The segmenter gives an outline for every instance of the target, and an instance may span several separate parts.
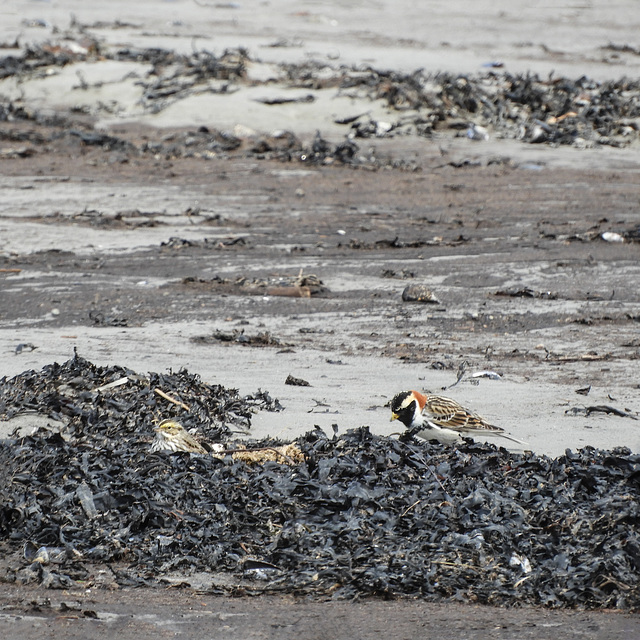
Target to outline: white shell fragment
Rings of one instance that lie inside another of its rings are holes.
[[[472,378],[487,378],[495,380],[501,380],[501,375],[493,371],[488,371],[484,370],[486,371],[481,371],[470,374]]]
[[[519,554],[514,552],[511,557],[509,563],[510,567],[520,567],[523,573],[527,574],[531,572],[532,568],[529,560],[526,556],[522,556]]]
[[[466,134],[469,139],[476,141],[489,141],[489,135],[488,130],[484,127],[471,123],[468,128]]]

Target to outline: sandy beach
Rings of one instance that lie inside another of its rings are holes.
[[[3,354],[0,375],[8,377],[80,354],[96,364],[119,364],[140,372],[187,369],[206,380],[248,393],[265,388],[286,410],[255,415],[250,436],[292,439],[318,425],[328,433],[367,425],[375,434],[392,434],[388,402],[394,394],[408,387],[448,394],[526,442],[535,453],[556,457],[567,449],[624,447],[640,452],[638,381],[640,298],[638,179],[640,172],[639,116],[627,119],[608,143],[532,144],[495,124],[464,119],[419,135],[419,108],[396,109],[355,82],[372,69],[397,74],[524,74],[601,83],[640,76],[639,13],[633,1],[533,6],[527,3],[360,2],[248,3],[174,2],[6,2],[0,6],[0,58],[19,57],[27,46],[52,46],[69,57],[68,63],[35,66],[28,72],[0,76],[0,104],[12,105],[0,127],[0,348]],[[406,637],[549,637],[532,623],[538,614],[509,612],[506,631],[482,610],[452,608],[448,616],[465,618],[478,631],[407,628]],[[185,87],[182,62],[133,55],[154,49],[184,54],[246,50],[245,72]],[[317,131],[328,144],[357,143],[358,166],[275,157],[287,131],[310,149]],[[580,616],[559,613],[549,624],[593,638],[631,637],[639,625],[636,618],[604,613]],[[278,285],[311,274],[322,283],[323,292],[283,294]],[[408,284],[428,287],[439,303],[406,302],[401,296]],[[7,613],[0,625],[29,637],[32,620]],[[42,638],[59,624],[59,610],[38,613]],[[358,618],[362,637],[372,637],[387,615],[379,610],[368,625]],[[347,136],[353,120],[378,126],[372,137]],[[224,132],[214,150],[202,148],[198,135]],[[250,637],[287,637],[258,625]],[[487,129],[486,139],[470,139],[469,124]],[[9,595],[16,610],[23,610],[30,595]],[[150,77],[169,79],[150,98]],[[145,636],[141,621],[134,621],[121,630]],[[351,78],[356,89],[336,88],[336,76]],[[288,374],[308,381],[309,387],[285,384]],[[221,150],[232,135],[242,146]],[[17,423],[0,426],[7,435]],[[87,630],[77,621],[77,638]],[[455,385],[463,361],[469,364]]]

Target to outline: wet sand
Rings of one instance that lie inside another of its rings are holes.
[[[187,368],[207,380],[250,393],[261,387],[280,399],[286,412],[255,416],[253,434],[292,438],[314,427],[348,429],[368,424],[375,433],[391,433],[387,403],[396,392],[409,387],[439,392],[455,383],[461,362],[470,363],[464,378],[446,392],[527,442],[536,453],[554,455],[583,446],[640,448],[637,416],[637,290],[629,284],[638,278],[637,243],[604,243],[598,232],[629,227],[635,217],[633,176],[627,172],[530,171],[519,168],[445,168],[416,174],[356,171],[331,167],[304,169],[276,163],[239,160],[173,162],[158,175],[154,161],[112,171],[101,163],[92,168],[76,161],[76,176],[67,179],[71,158],[66,160],[64,177],[5,177],[5,193],[14,213],[3,221],[10,249],[2,276],[7,304],[0,333],[6,376],[71,357],[73,349],[98,364],[121,364],[143,372]],[[317,276],[327,290],[311,297],[282,296],[273,285],[284,279],[294,280],[300,272]],[[440,304],[403,302],[402,291],[413,283],[431,288]],[[213,334],[235,332],[250,337],[268,333],[270,346],[215,340]],[[615,225],[600,220],[612,200],[618,212]],[[604,405],[632,414],[626,417],[586,409]],[[285,385],[288,374],[308,380],[310,388]],[[239,278],[265,284],[252,289],[237,284]],[[37,346],[12,355],[20,343]],[[170,237],[193,243],[169,246]],[[560,206],[559,190],[570,197]],[[570,241],[570,234],[594,239]],[[199,206],[198,215],[184,212]]]

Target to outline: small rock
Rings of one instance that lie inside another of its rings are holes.
[[[289,374],[286,379],[285,382],[286,385],[299,386],[303,386],[307,387],[311,386],[309,382],[303,379],[297,378]]]
[[[409,285],[403,290],[402,297],[403,301],[408,302],[415,302],[439,304],[439,301],[430,289],[423,285],[413,284],[414,285]]]

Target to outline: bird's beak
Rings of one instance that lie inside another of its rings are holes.
[[[390,421],[394,421],[398,419],[399,417],[400,416],[396,413],[392,413]]]

